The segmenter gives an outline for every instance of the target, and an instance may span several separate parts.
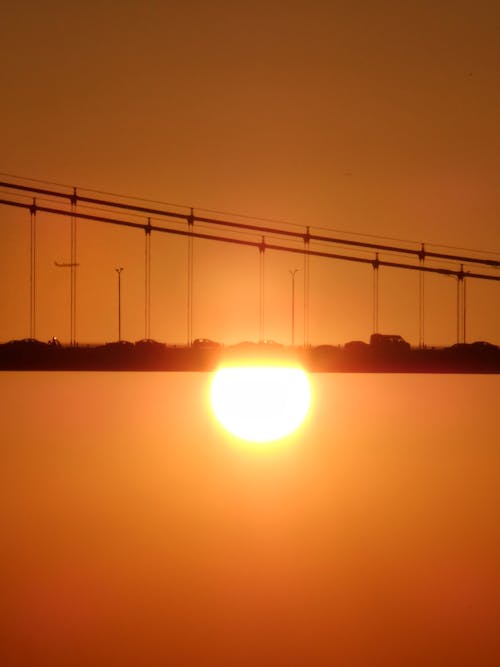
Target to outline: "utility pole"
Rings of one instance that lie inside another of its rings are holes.
[[[121,274],[123,270],[123,266],[115,269],[117,273],[118,279],[118,342],[121,342],[121,285]]]

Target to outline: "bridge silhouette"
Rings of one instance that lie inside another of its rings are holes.
[[[207,215],[193,209],[64,185],[50,186],[40,181],[11,177],[0,182],[0,205],[25,210],[30,219],[30,338],[36,339],[37,306],[37,218],[42,215],[67,218],[70,226],[70,261],[55,264],[70,270],[70,345],[77,345],[77,271],[78,265],[77,222],[83,220],[135,229],[144,234],[145,254],[144,278],[145,288],[145,311],[144,326],[145,340],[151,336],[151,237],[153,233],[179,236],[186,238],[186,272],[187,294],[186,313],[187,347],[193,344],[193,277],[194,265],[193,244],[195,239],[208,240],[218,244],[254,247],[259,255],[259,340],[265,339],[264,310],[266,252],[289,253],[303,258],[304,316],[303,346],[308,347],[309,340],[310,259],[316,257],[343,262],[358,263],[371,266],[373,271],[373,333],[379,333],[379,270],[386,267],[419,273],[419,348],[425,347],[425,276],[430,273],[456,278],[456,343],[465,343],[467,335],[467,281],[474,280],[500,282],[500,261],[479,251],[444,252],[431,244],[407,242],[389,243],[331,234],[319,233],[312,226],[300,227],[265,220],[258,224],[241,216],[220,214]]]

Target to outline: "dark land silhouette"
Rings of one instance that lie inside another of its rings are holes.
[[[54,339],[47,343],[32,339],[15,340],[0,345],[0,370],[39,371],[210,371],[225,363],[298,363],[311,372],[482,373],[500,373],[500,347],[481,341],[438,348],[413,348],[399,336],[373,334],[369,342],[352,341],[342,345],[327,344],[305,347],[288,347],[270,340],[258,343],[246,342],[227,346],[205,339],[196,339],[191,346],[174,346],[151,340],[143,340],[133,343],[124,341],[95,345],[64,346]]]

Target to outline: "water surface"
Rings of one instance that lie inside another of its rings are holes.
[[[208,404],[209,375],[178,373],[4,373],[0,374],[3,616],[2,665],[322,665],[493,665],[499,662],[500,574],[500,454],[499,441],[500,379],[496,376],[313,374],[313,409],[300,431],[273,447],[243,446],[217,426]]]

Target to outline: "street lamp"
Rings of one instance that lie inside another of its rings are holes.
[[[296,268],[288,271],[290,272],[292,282],[291,305],[291,343],[293,347],[294,345],[295,320],[295,275],[300,269]]]
[[[117,273],[118,277],[118,341],[121,342],[121,273],[123,270],[123,266],[115,269]]]

